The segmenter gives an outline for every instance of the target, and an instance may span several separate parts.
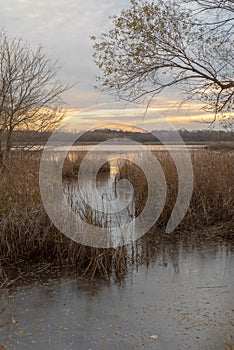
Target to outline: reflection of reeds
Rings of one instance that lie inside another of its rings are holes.
[[[98,275],[107,277],[112,273],[119,276],[125,273],[128,263],[143,262],[149,262],[154,254],[153,248],[151,248],[151,240],[150,235],[146,235],[143,239],[132,244],[132,246],[107,249],[94,248],[80,245],[70,240],[59,232],[50,221],[41,202],[38,180],[39,159],[31,156],[20,158],[15,155],[8,160],[0,170],[0,194],[1,198],[0,207],[0,265],[9,262],[16,262],[20,260],[39,259],[48,260],[61,265],[75,265],[80,273],[93,276]],[[190,208],[180,227],[188,228],[228,221],[233,219],[234,209],[234,189],[233,154],[219,154],[205,151],[192,154],[195,178],[194,192]],[[170,216],[177,194],[177,179],[176,170],[172,160],[166,152],[156,154],[165,172],[168,188],[168,196],[166,205],[158,223],[159,227],[164,227]],[[120,170],[120,177],[127,176],[133,183],[135,188],[136,210],[137,214],[142,209],[147,193],[147,184],[143,173],[139,170],[135,171],[132,164],[125,162]],[[84,206],[82,214],[87,220],[96,225],[104,225],[99,220],[89,209]]]

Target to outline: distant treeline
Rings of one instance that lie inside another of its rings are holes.
[[[105,129],[97,129],[99,130],[89,131],[84,133],[76,142],[82,143],[91,142],[96,143],[115,138],[122,138],[129,139],[137,141],[141,143],[160,143],[160,140],[164,140],[173,142],[177,140],[176,133],[175,131],[157,130],[147,133],[132,131],[128,131]],[[221,141],[234,141],[234,132],[230,131],[216,130],[205,129],[207,130],[195,130],[191,131],[184,129],[177,130],[180,135],[185,142],[198,142]],[[15,131],[14,134],[13,139],[15,143],[23,143],[44,144],[48,140],[51,135],[51,132],[37,133],[33,131],[27,130],[22,131]],[[69,142],[71,134],[67,133],[57,133],[57,137],[58,141]],[[4,142],[4,135],[2,135],[2,139]]]

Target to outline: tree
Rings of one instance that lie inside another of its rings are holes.
[[[55,126],[60,121],[64,114],[62,106],[61,94],[71,87],[66,85],[55,79],[60,68],[56,62],[54,63],[46,57],[41,45],[34,51],[19,38],[10,39],[3,30],[0,34],[0,132],[6,132],[6,146],[7,154],[9,154],[11,147],[13,131],[19,129],[32,129],[38,131],[45,131]]]
[[[225,130],[229,131],[233,132],[234,130],[234,116],[232,115],[224,115],[223,119],[221,120],[221,124]]]
[[[195,99],[203,102],[205,111],[213,112],[215,117],[219,113],[227,114],[233,111],[234,84],[233,75],[234,66],[233,39],[233,19],[230,15],[233,11],[233,0],[195,0],[173,1],[157,0],[151,2],[145,1],[131,0],[130,8],[122,10],[119,16],[113,18],[113,28],[106,33],[101,34],[99,38],[91,37],[94,41],[94,59],[97,65],[103,72],[103,76],[99,77],[104,89],[117,92],[120,97],[132,101],[143,98],[150,102],[157,95],[167,89],[175,88],[182,91],[184,99]],[[217,18],[218,13],[211,17],[212,22],[208,23],[205,16],[200,13],[209,10],[213,11],[222,10],[221,19]]]
[[[190,3],[196,3],[202,11],[203,10],[215,10],[217,13],[218,14],[224,10],[224,11],[228,11],[233,14],[234,10],[234,1],[232,0],[185,0],[185,2]],[[224,22],[227,19],[223,19]],[[225,16],[227,14],[226,12]]]

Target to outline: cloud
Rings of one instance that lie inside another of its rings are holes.
[[[20,0],[12,0],[10,1],[0,0],[1,11],[0,14],[0,23],[10,34],[19,36],[30,43],[34,46],[42,43],[51,56],[56,59],[59,58],[63,67],[61,76],[67,81],[79,81],[81,86],[89,84],[95,86],[96,67],[92,59],[92,44],[90,38],[91,35],[100,33],[107,27],[110,22],[108,16],[113,15],[121,9],[127,1],[112,0],[111,2],[104,0],[72,0],[68,1],[64,0],[40,0],[36,1]]]
[[[114,123],[127,123],[128,125],[122,128],[130,128],[139,127],[149,131],[155,129],[163,129],[167,130],[174,127],[178,129],[184,128],[189,129],[200,129],[209,125],[207,123],[213,122],[213,114],[205,114],[200,111],[196,111],[193,116],[187,116],[187,115],[177,111],[172,112],[166,116],[162,113],[162,107],[149,108],[147,111],[147,115],[145,117],[145,109],[140,106],[134,106],[122,108],[115,105],[106,104],[106,105],[101,104],[88,109],[72,109],[68,111],[68,119],[71,115],[73,122],[75,119],[75,127],[77,131],[103,127],[109,128],[114,127]]]
[[[40,42],[44,45],[46,51],[51,58],[59,60],[62,67],[60,74],[61,81],[77,84],[72,89],[64,94],[64,99],[67,103],[67,108],[78,110],[94,105],[113,100],[113,98],[97,91],[94,88],[96,82],[95,78],[99,73],[93,61],[92,54],[92,43],[90,39],[90,35],[97,35],[109,28],[111,21],[108,17],[119,13],[121,9],[129,6],[129,0],[68,0],[38,0],[34,1],[28,0],[12,0],[10,1],[0,0],[0,20],[1,26],[5,28],[10,35],[14,36],[18,36],[36,48]],[[191,121],[190,126],[194,127],[197,119],[201,118],[203,114],[200,109],[201,105],[190,104],[184,105],[182,109],[178,109],[178,99],[169,91],[166,96],[162,96],[158,98],[148,111],[147,116],[147,125],[153,125],[156,121],[150,121],[151,114],[157,112],[161,118],[167,117],[178,125],[188,126]],[[144,114],[143,112],[135,116],[129,112],[125,112],[127,121],[141,122]],[[100,114],[98,118],[112,121],[117,117],[115,111],[108,110],[108,114]],[[94,115],[89,115],[89,119],[88,124],[95,123],[98,117]]]

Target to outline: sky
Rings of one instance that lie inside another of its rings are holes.
[[[94,128],[104,123],[112,123],[124,120],[128,123],[142,127],[148,130],[173,126],[178,129],[182,128],[195,129],[207,128],[209,124],[202,122],[211,120],[213,116],[204,113],[201,109],[201,105],[192,103],[183,105],[183,109],[179,109],[175,94],[164,94],[157,98],[145,116],[145,109],[138,106],[116,104],[116,97],[106,95],[95,88],[96,82],[96,77],[100,74],[92,58],[93,50],[90,36],[99,34],[108,30],[111,26],[110,16],[118,15],[122,9],[129,7],[129,0],[11,0],[0,0],[0,27],[6,30],[9,36],[16,36],[21,38],[35,49],[41,43],[48,55],[53,61],[58,59],[61,66],[59,77],[64,83],[76,84],[63,95],[69,115],[76,116],[80,123],[80,128]],[[119,121],[119,106],[125,110]],[[92,113],[86,113],[91,107]]]

